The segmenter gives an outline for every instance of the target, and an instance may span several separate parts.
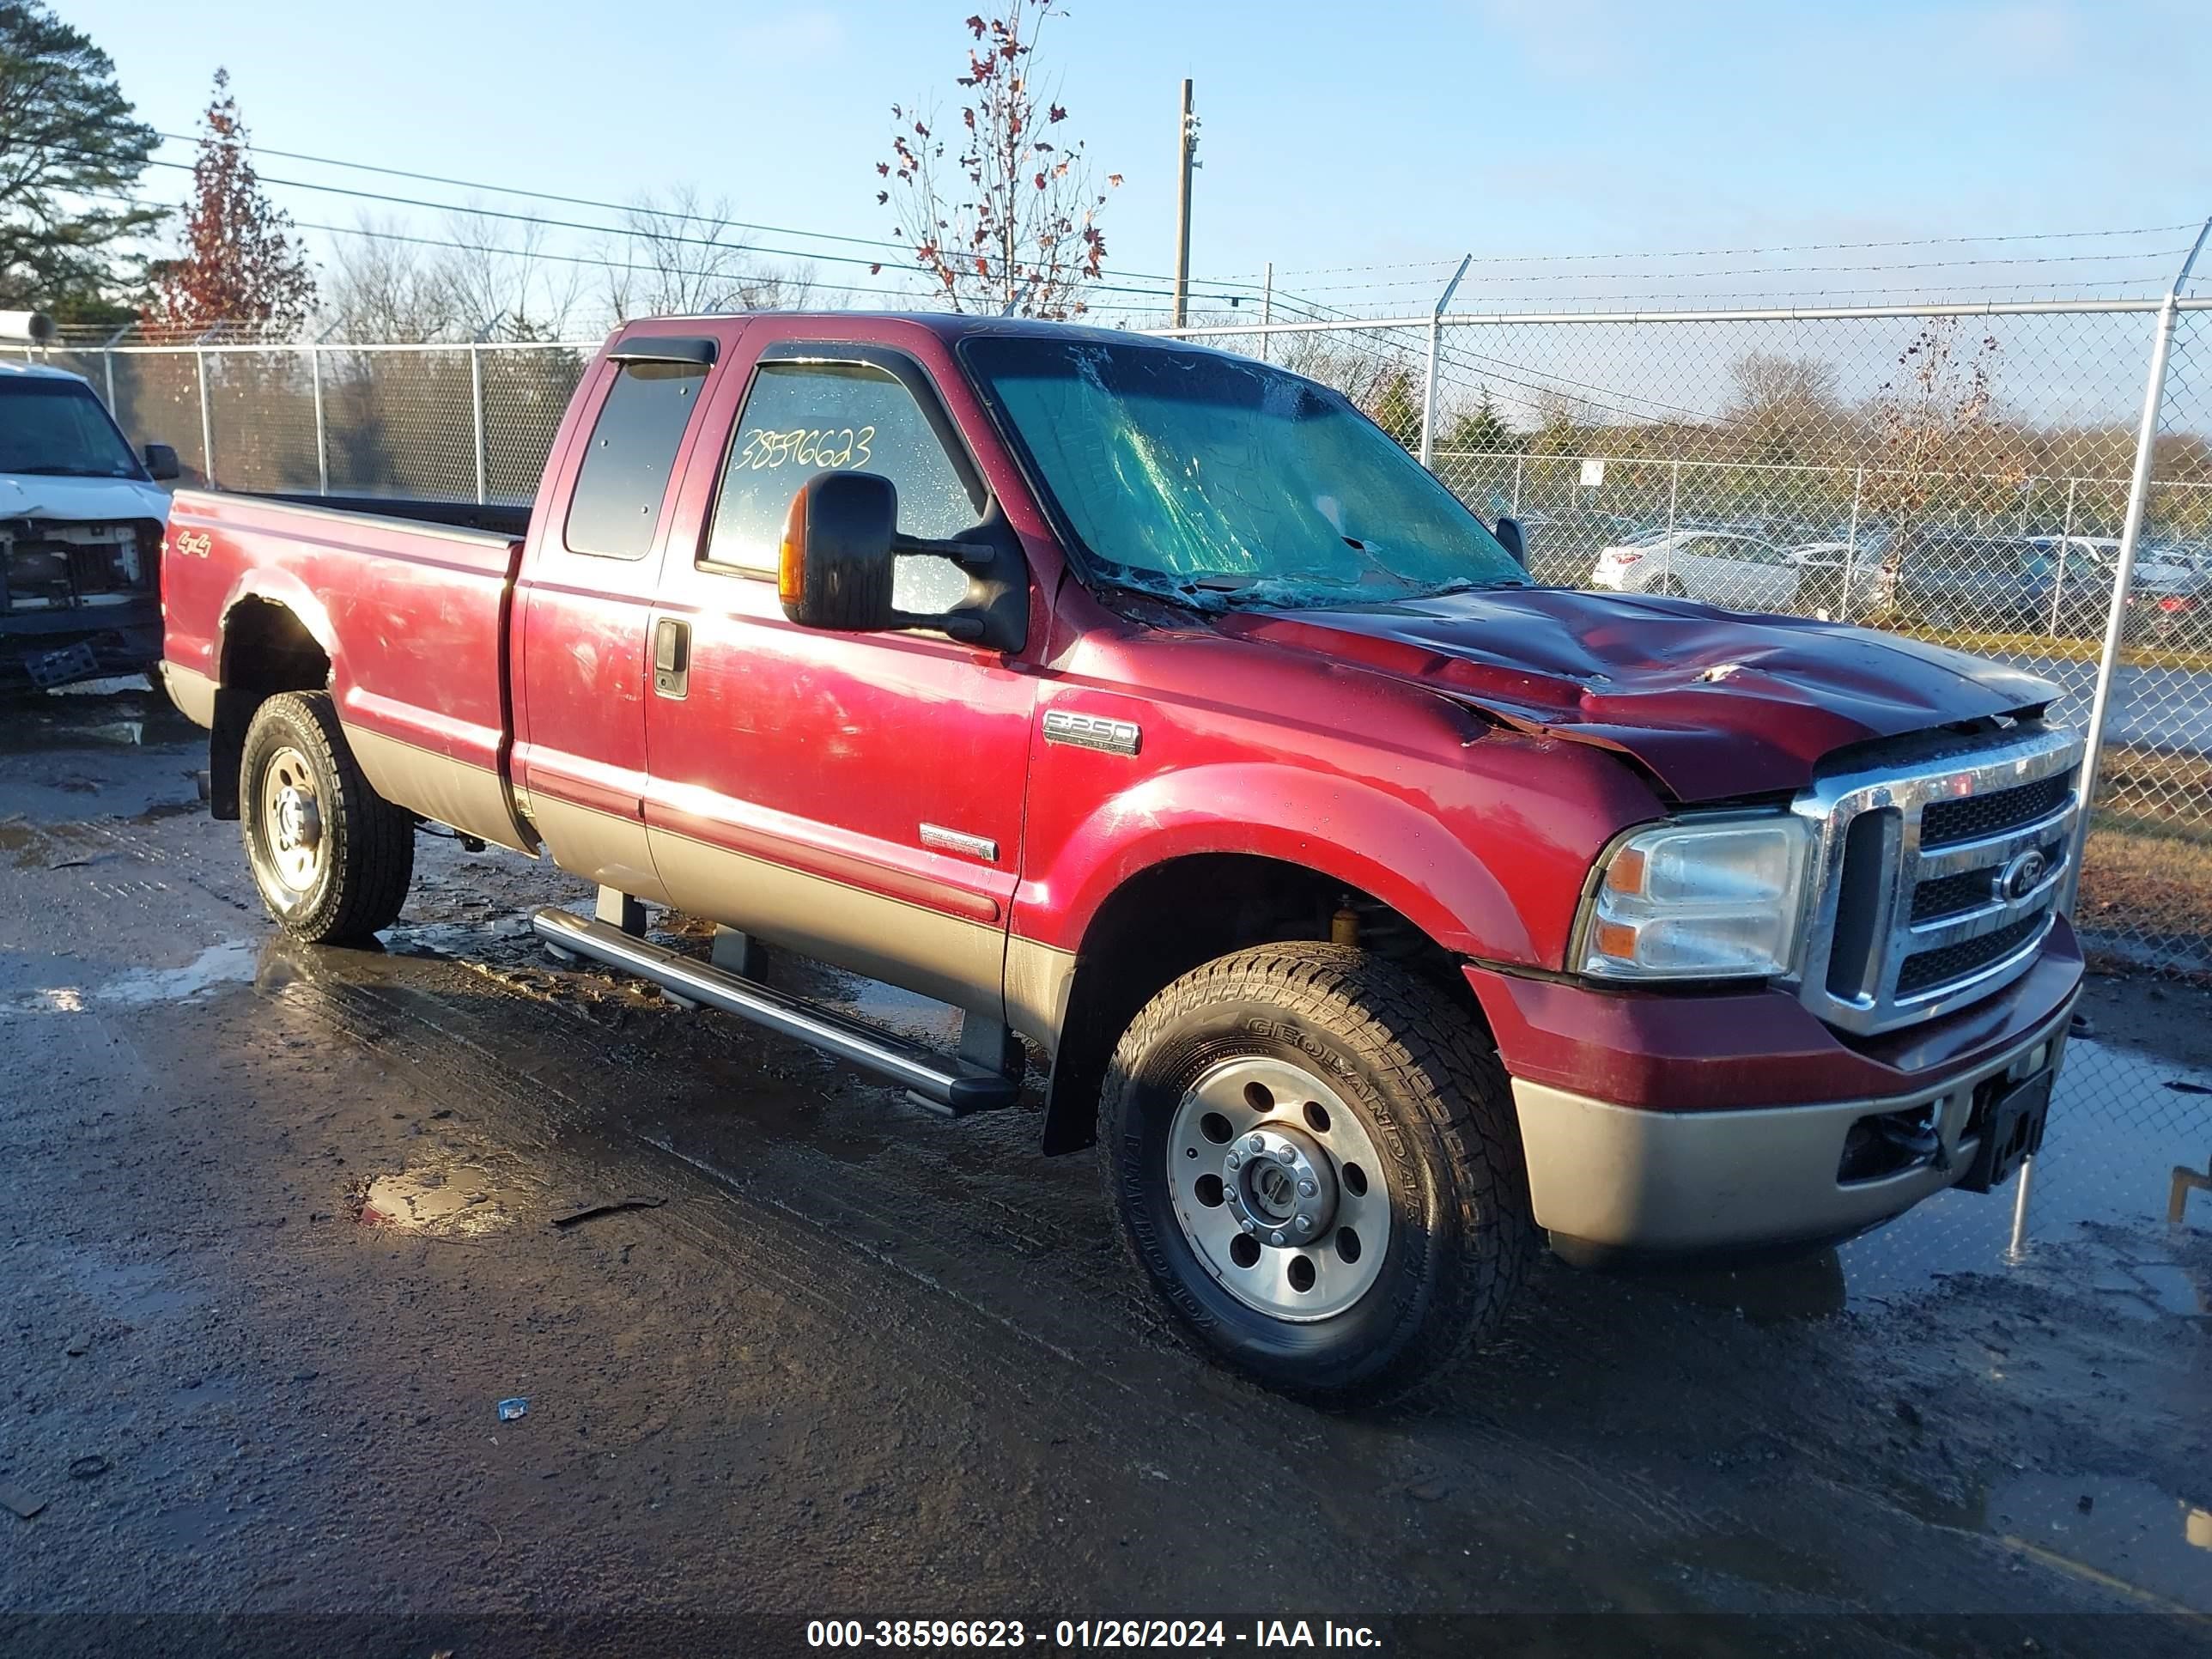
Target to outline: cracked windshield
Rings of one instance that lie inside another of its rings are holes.
[[[1526,573],[1454,495],[1338,393],[1288,374],[1210,351],[988,336],[967,346],[968,359],[1004,410],[1099,574],[1116,583],[1208,602],[1296,605],[1419,598],[1475,587],[1526,584]]]

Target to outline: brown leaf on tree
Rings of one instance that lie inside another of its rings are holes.
[[[915,255],[954,309],[1049,317],[1071,314],[1074,285],[1100,273],[1097,251],[1075,240],[1077,217],[1103,199],[1081,160],[1081,143],[1054,143],[1033,136],[1039,129],[1066,123],[1069,112],[1030,67],[1043,20],[1062,15],[1056,0],[997,0],[994,13],[975,12],[965,21],[964,73],[954,78],[967,101],[958,104],[961,138],[950,147],[931,133],[939,114],[902,104],[895,112],[896,165],[878,201],[911,222],[937,224],[936,240]],[[1018,257],[1034,248],[1034,261]]]
[[[300,327],[315,302],[317,286],[289,216],[266,198],[252,161],[249,139],[224,70],[217,69],[193,167],[193,195],[182,227],[184,247],[178,258],[157,262],[151,270],[161,320],[203,331],[221,325],[245,325],[266,334],[286,335]]]

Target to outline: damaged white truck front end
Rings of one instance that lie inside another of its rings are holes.
[[[173,453],[159,445],[137,456],[84,378],[37,363],[0,362],[0,691],[54,687],[104,676],[145,672],[161,653],[160,560],[169,499],[156,477],[176,476]]]

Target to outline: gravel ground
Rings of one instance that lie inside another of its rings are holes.
[[[2212,1197],[2172,1231],[2148,1180],[2062,1182],[2024,1264],[1998,1254],[2010,1200],[1957,1194],[1850,1249],[1758,1273],[1626,1279],[1543,1267],[1499,1344],[1410,1408],[1328,1416],[1262,1395],[1193,1358],[1127,1276],[1108,1234],[1094,1160],[1039,1157],[1035,1107],[948,1123],[821,1056],[593,971],[554,968],[526,937],[529,908],[582,896],[558,872],[426,838],[411,910],[380,952],[312,950],[283,941],[254,901],[232,826],[207,820],[190,779],[204,752],[142,693],[0,709],[0,1651],[769,1652],[803,1647],[810,1618],[1020,1620],[1033,1647],[1064,1619],[1223,1619],[1224,1648],[1269,1651],[1267,1620],[1375,1626],[1392,1651],[2204,1652],[2212,1638]],[[2201,994],[2098,987],[2100,1074],[2154,1090],[2207,1059]],[[775,962],[769,973],[912,1030],[946,1029],[943,1012],[871,985]]]

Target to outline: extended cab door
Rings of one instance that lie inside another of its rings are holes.
[[[720,456],[696,453],[691,469],[714,468],[713,488],[684,492],[693,520],[673,532],[654,625],[659,650],[647,698],[647,839],[672,903],[684,909],[961,1006],[1000,1018],[1007,918],[1017,877],[1026,762],[1036,686],[1026,663],[930,633],[842,635],[799,629],[783,617],[775,581],[781,529],[792,496],[821,469],[865,470],[896,484],[902,533],[947,539],[981,521],[989,505],[981,473],[922,367],[902,351],[879,345],[787,339],[763,349],[744,386],[723,388],[712,429],[731,434]],[[967,591],[967,578],[946,559],[902,559],[894,591],[902,611],[942,611]],[[754,324],[749,340],[764,339],[776,325]]]
[[[658,580],[665,522],[718,362],[738,337],[739,324],[683,325],[682,335],[629,330],[592,369],[577,395],[583,418],[550,476],[572,482],[565,492],[556,483],[541,500],[515,604],[520,608],[515,775],[528,813],[555,861],[565,870],[641,898],[667,902],[644,836],[647,666],[652,602]]]

